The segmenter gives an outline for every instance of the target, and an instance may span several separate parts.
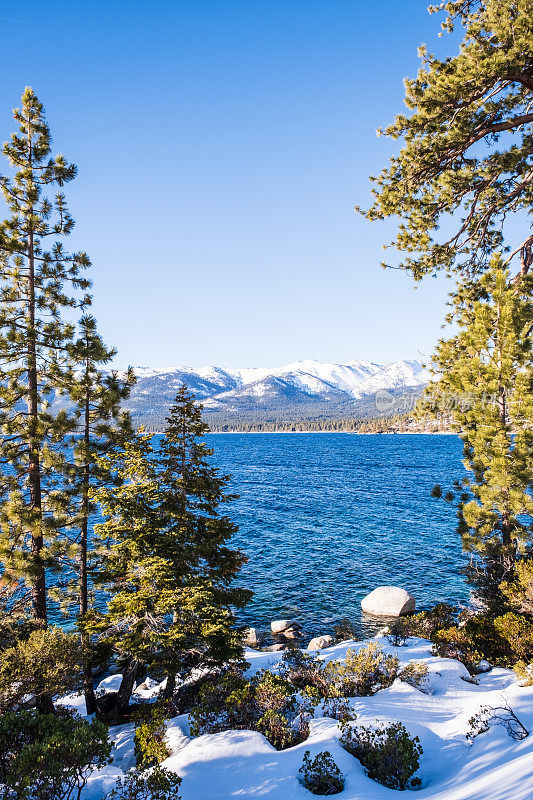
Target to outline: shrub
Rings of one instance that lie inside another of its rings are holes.
[[[476,650],[471,638],[469,637],[468,632],[457,627],[440,630],[434,634],[433,641],[433,652],[440,657],[454,659],[463,663],[470,672],[475,672],[479,663],[482,658],[482,653]]]
[[[498,617],[494,620],[494,628],[501,638],[507,643],[509,651],[508,656],[508,664],[514,663],[518,660],[523,660],[530,661],[533,657],[533,624],[522,616],[509,612],[502,616]]]
[[[312,714],[313,704],[309,696],[298,702],[296,698],[296,690],[283,676],[275,675],[267,670],[263,670],[248,681],[239,673],[226,673],[217,683],[205,684],[200,693],[200,703],[192,709],[190,730],[193,735],[198,735],[232,729],[256,730],[264,734],[271,744],[278,749],[284,749],[305,740],[308,736],[309,718]]]
[[[106,794],[104,800],[180,800],[177,791],[183,779],[162,767],[158,766],[142,774],[137,770],[127,773],[125,777],[119,780],[114,788]]]
[[[333,629],[335,638],[338,642],[350,640],[358,640],[359,632],[352,622],[352,621],[347,618],[342,618],[339,622],[335,624]]]
[[[450,627],[454,625],[456,617],[456,610],[451,606],[444,603],[440,603],[433,608],[405,618],[406,626],[408,628],[410,635],[415,636],[433,641],[433,637],[436,632],[441,629]]]
[[[347,699],[342,697],[331,697],[324,700],[323,705],[323,710],[324,716],[344,722],[352,721],[356,718]]]
[[[469,721],[469,729],[466,735],[468,741],[473,742],[478,735],[487,731],[494,725],[503,725],[510,737],[517,741],[525,738],[529,735],[528,731],[518,718],[509,705],[506,702],[504,705],[496,707],[488,706],[482,706],[479,710]]]
[[[137,766],[141,768],[153,767],[165,760],[170,754],[164,740],[166,729],[163,707],[158,704],[142,706],[137,713],[137,718],[135,722],[134,750]]]
[[[404,617],[395,619],[389,626],[387,635],[387,639],[390,644],[396,647],[399,647],[405,645],[410,634],[410,620]]]
[[[427,692],[429,684],[428,672],[428,668],[426,664],[422,662],[412,661],[403,668],[399,674],[400,679],[422,692]]]
[[[524,661],[518,661],[513,668],[518,680],[522,686],[533,686],[533,663],[526,664]]]
[[[310,792],[316,795],[331,795],[336,794],[342,791],[344,787],[344,777],[338,767],[335,763],[329,751],[324,751],[320,753],[313,759],[310,758],[310,751],[305,751],[302,765],[299,771],[302,773],[302,783]]]
[[[512,581],[502,583],[500,587],[503,595],[518,612],[533,617],[533,558],[531,556],[523,558],[515,564],[514,577]]]
[[[3,797],[18,800],[67,800],[72,797],[78,797],[91,771],[103,767],[110,762],[111,745],[106,726],[97,721],[89,722],[64,709],[54,714],[40,714],[33,710],[18,712],[9,712],[0,717],[0,782],[4,788]]]
[[[340,743],[342,747],[357,758],[366,769],[369,777],[387,787],[402,790],[419,786],[421,780],[412,777],[419,767],[419,758],[423,751],[418,736],[411,737],[405,727],[398,721],[387,726],[374,729],[344,725]]]
[[[317,697],[328,697],[330,693],[330,687],[325,667],[325,663],[317,658],[309,655],[301,650],[291,647],[284,652],[283,658],[280,664],[280,674],[294,686],[300,690],[313,687],[316,691]]]
[[[351,649],[347,651],[345,661],[331,661],[326,666],[326,671],[333,686],[340,696],[365,696],[374,694],[375,692],[392,684],[398,673],[399,659],[395,656],[387,656],[377,642],[371,642],[357,651]]]
[[[57,628],[33,630],[26,639],[20,641],[0,652],[0,713],[14,709],[28,696],[35,696],[38,706],[44,695],[54,695],[67,693],[80,685],[82,660],[83,656],[78,636],[68,634]]]

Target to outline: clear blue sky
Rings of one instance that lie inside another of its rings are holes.
[[[92,258],[96,314],[106,341],[119,349],[117,365],[219,364],[225,366],[271,366],[307,357],[339,362],[360,358],[382,362],[429,353],[441,332],[446,287],[442,280],[427,279],[417,290],[408,275],[378,267],[393,227],[360,219],[352,208],[369,200],[368,175],[382,168],[395,145],[374,132],[403,108],[403,77],[417,70],[416,46],[423,41],[441,52],[445,42],[437,39],[440,18],[426,14],[426,0],[157,0],[25,1],[1,3],[0,137],[5,140],[14,126],[9,110],[18,104],[24,85],[32,85],[45,105],[56,149],[78,163],[79,177],[67,188],[70,206],[77,223],[71,246],[86,250]]]

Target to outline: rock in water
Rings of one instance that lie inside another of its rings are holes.
[[[376,616],[392,616],[397,617],[403,614],[413,613],[415,610],[415,598],[407,591],[399,587],[389,586],[383,586],[375,589],[361,601],[362,610],[366,613]]]
[[[272,633],[277,634],[283,634],[287,631],[293,632],[301,627],[299,624],[292,620],[276,620],[271,622],[271,629]]]
[[[245,646],[252,648],[256,648],[262,644],[266,638],[264,633],[253,627],[245,629],[243,642]]]
[[[309,643],[307,649],[312,651],[327,648],[333,645],[334,641],[333,637],[329,635],[324,635],[312,639]]]

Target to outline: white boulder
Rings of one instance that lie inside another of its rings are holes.
[[[313,651],[319,650],[330,647],[334,642],[333,636],[328,635],[324,635],[312,639],[309,643],[307,649]]]
[[[415,610],[415,598],[407,591],[399,587],[389,586],[381,586],[374,590],[361,601],[361,605],[363,612],[376,616],[390,616],[397,617],[403,614],[413,613]]]
[[[243,641],[244,645],[251,648],[255,648],[261,645],[264,641],[266,637],[264,633],[254,627],[250,627],[245,630],[244,635]]]
[[[271,629],[272,633],[277,634],[283,634],[287,631],[293,631],[301,627],[295,621],[291,620],[276,620],[271,622]]]

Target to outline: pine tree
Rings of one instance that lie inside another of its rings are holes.
[[[47,598],[45,569],[57,565],[58,533],[68,521],[68,501],[63,478],[65,438],[75,430],[77,415],[66,410],[52,412],[48,403],[66,392],[72,380],[73,366],[70,348],[75,327],[66,319],[72,309],[89,304],[90,300],[85,293],[90,284],[83,274],[90,262],[84,253],[68,254],[59,239],[71,233],[74,223],[61,190],[50,200],[46,193],[55,186],[59,188],[76,176],[76,167],[62,156],[50,157],[51,137],[42,106],[31,88],[25,88],[20,109],[13,112],[20,129],[2,149],[15,171],[13,178],[0,177],[0,185],[11,216],[0,224],[0,377],[0,458],[3,468],[0,519],[0,558],[4,565],[4,577],[30,586],[33,615],[40,626],[47,625]]]
[[[242,606],[251,595],[248,591],[233,587],[232,582],[246,559],[243,555],[224,546],[237,529],[228,517],[219,513],[219,506],[235,499],[226,492],[228,476],[222,475],[208,462],[212,452],[202,440],[208,429],[201,419],[201,409],[183,386],[170,411],[164,436],[159,446],[155,448],[150,437],[141,435],[125,443],[121,453],[112,453],[106,460],[106,467],[116,471],[122,484],[116,490],[102,489],[95,494],[107,519],[96,528],[101,556],[100,583],[110,596],[106,613],[93,616],[87,628],[112,642],[124,662],[123,679],[116,700],[120,714],[126,714],[135,680],[141,669],[148,668],[152,674],[167,678],[166,695],[172,695],[177,674],[184,676],[195,667],[221,664],[242,654],[239,631],[234,628],[233,608]]]
[[[380,176],[372,178],[374,203],[365,215],[372,220],[398,216],[400,220],[398,234],[391,244],[403,254],[400,267],[411,272],[416,280],[443,269],[471,278],[486,268],[493,252],[505,244],[505,221],[517,212],[529,213],[533,200],[533,135],[533,0],[451,0],[430,8],[430,12],[445,10],[444,31],[464,28],[464,38],[456,55],[442,59],[432,56],[423,45],[419,51],[422,65],[416,78],[405,80],[405,103],[411,114],[401,114],[381,132],[395,140],[403,137],[404,145]],[[533,236],[527,230],[511,246],[511,257],[520,254],[522,274],[526,274],[533,262]],[[439,237],[443,221],[447,221],[445,231],[450,229],[449,215],[453,215],[451,237]]]
[[[78,612],[82,630],[83,620],[89,609],[88,555],[90,519],[97,509],[90,495],[94,487],[115,486],[118,478],[103,466],[102,458],[133,434],[130,415],[121,409],[121,403],[128,398],[135,379],[133,370],[129,369],[122,381],[115,370],[108,373],[101,371],[102,366],[110,362],[117,352],[113,349],[107,348],[97,330],[96,320],[91,315],[84,315],[79,322],[79,338],[73,343],[72,357],[81,368],[69,387],[69,394],[80,410],[80,427],[72,441],[74,460],[69,469],[69,488],[74,500],[74,506],[69,513],[74,514],[72,529],[76,546],[76,595],[78,599]],[[86,705],[88,714],[96,711],[91,664],[88,660],[84,666]]]
[[[493,256],[489,269],[478,280],[459,287],[453,298],[453,308],[448,321],[455,321],[460,330],[456,335],[439,343],[434,360],[438,381],[428,387],[426,401],[437,412],[448,411],[463,441],[464,462],[469,474],[455,492],[448,492],[445,498],[451,502],[458,500],[459,529],[465,551],[476,554],[469,571],[470,579],[478,585],[478,593],[489,603],[498,598],[498,585],[511,576],[517,557],[527,552],[533,544],[533,525],[526,520],[533,514],[533,366],[531,333],[533,326],[532,276],[525,276],[517,281],[511,281],[509,271],[503,267],[501,255]],[[442,495],[441,487],[436,487],[435,495]]]

